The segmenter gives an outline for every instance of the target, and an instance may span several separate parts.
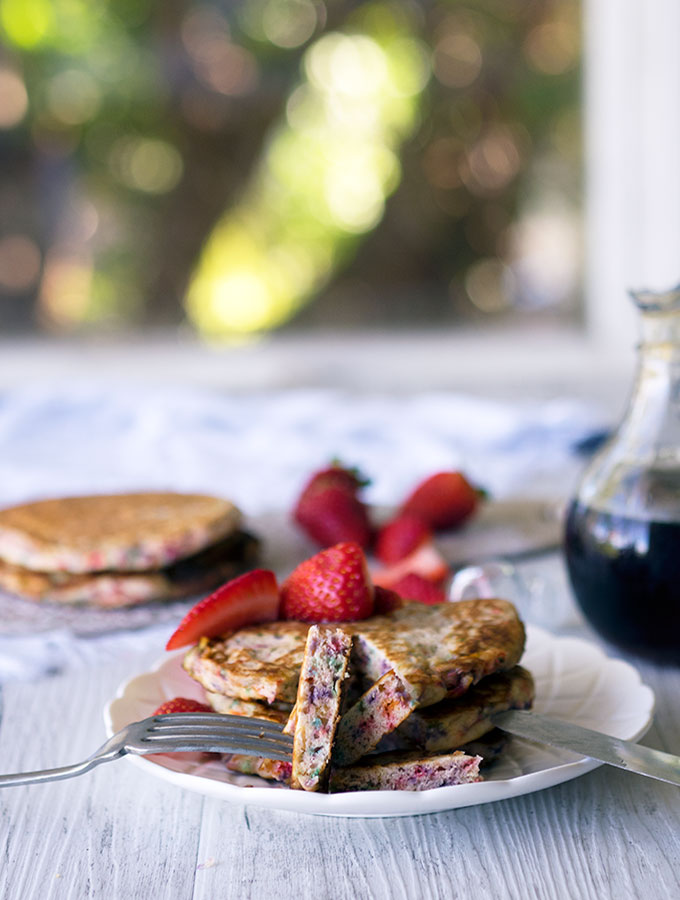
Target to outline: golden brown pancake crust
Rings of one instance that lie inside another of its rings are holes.
[[[228,535],[240,525],[241,515],[238,509],[227,500],[205,495],[162,492],[153,492],[60,498],[25,504],[0,511],[0,560],[40,572],[66,571],[74,574],[107,571],[133,571],[159,569],[194,553]]]
[[[247,700],[260,700],[270,704],[276,701],[295,703],[309,624],[293,621],[278,621],[243,628],[217,639],[204,639],[187,653],[182,663],[185,670],[209,691]]]
[[[511,668],[518,663],[524,648],[524,628],[513,605],[505,600],[478,599],[434,606],[413,603],[385,615],[337,625],[356,637],[357,664],[371,683],[376,682],[391,669],[411,687],[418,706],[430,705],[448,697],[461,695],[474,683],[494,672]],[[184,668],[208,690],[247,699],[295,701],[298,681],[309,624],[288,621],[248,627],[218,639],[205,640],[186,655]]]
[[[494,672],[511,668],[519,662],[524,648],[525,634],[523,625],[513,604],[504,600],[484,598],[430,606],[412,603],[385,615],[350,624],[345,627],[357,636],[356,651],[367,675],[375,681],[392,668],[402,679],[420,690],[419,706],[427,706],[449,697],[459,696],[480,679]]]
[[[461,696],[416,711],[401,724],[399,732],[418,746],[428,751],[443,751],[453,748],[458,748],[480,738],[494,728],[491,715],[509,709],[526,709],[532,705],[535,693],[533,678],[527,670],[519,665],[506,672],[498,672],[483,679]]]

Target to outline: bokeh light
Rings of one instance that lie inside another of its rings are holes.
[[[25,235],[13,234],[0,238],[0,290],[10,292],[26,291],[36,283],[40,273],[41,259],[40,250],[34,241]]]
[[[110,159],[111,168],[121,182],[132,189],[153,194],[167,193],[175,186],[181,177],[183,165],[180,153],[168,142],[163,140],[128,136],[117,140],[112,149]]]
[[[24,48],[33,48],[40,44],[48,34],[54,23],[54,16],[51,0],[1,0],[0,7],[0,23],[7,36],[16,46]]]
[[[274,45],[284,48],[294,48],[303,44],[311,38],[314,33],[317,23],[317,10],[315,4],[308,0],[270,0],[264,7],[262,14],[262,30],[265,37]]]
[[[95,115],[100,105],[101,99],[101,92],[95,79],[86,71],[74,69],[67,69],[52,77],[47,85],[47,105],[51,115],[66,125],[77,125],[87,121]]]
[[[559,75],[576,66],[579,58],[580,39],[578,22],[560,19],[537,25],[527,36],[524,46],[524,51],[528,61],[538,71],[551,75]]]
[[[488,258],[479,260],[470,267],[465,278],[465,286],[468,297],[477,309],[485,313],[497,313],[509,308],[512,293],[510,282],[512,275],[510,269],[498,258]]]
[[[259,72],[257,63],[252,53],[232,41],[228,23],[224,16],[215,8],[205,6],[193,8],[183,21],[181,31],[183,43],[190,57],[196,77],[204,84],[213,90],[226,95],[240,96],[254,90],[257,84]]]
[[[462,88],[471,85],[480,73],[483,61],[482,52],[480,46],[470,35],[463,33],[455,33],[444,36],[434,47],[434,74],[441,83],[451,88]]]
[[[503,126],[497,126],[483,135],[467,150],[465,161],[461,168],[461,177],[472,193],[483,195],[487,193],[501,190],[518,174],[520,167],[520,155],[518,146],[510,130]]]
[[[220,224],[205,247],[188,294],[188,314],[200,330],[210,335],[237,336],[272,328],[289,318],[347,259],[359,235],[375,227],[384,214],[385,200],[400,182],[401,170],[396,150],[417,124],[418,101],[428,77],[427,52],[395,23],[387,39],[378,35],[329,33],[315,41],[304,54],[303,77],[287,104],[286,119],[272,135],[266,155],[239,204]]]
[[[10,129],[19,124],[24,118],[28,109],[28,97],[24,83],[20,75],[11,69],[2,67],[0,71],[0,129]]]
[[[51,328],[64,329],[82,321],[86,317],[91,298],[91,289],[93,273],[91,263],[75,258],[62,257],[55,254],[47,258],[44,268],[39,303],[40,313],[44,323]]]

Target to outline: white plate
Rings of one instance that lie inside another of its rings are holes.
[[[260,779],[229,773],[218,761],[206,763],[167,757],[146,758],[131,756],[126,758],[148,773],[185,788],[228,801],[319,815],[374,817],[414,815],[485,803],[536,791],[577,777],[600,765],[596,761],[513,738],[502,758],[495,763],[483,782],[415,792],[398,791],[345,793],[332,795],[296,791]],[[526,650],[522,662],[534,675],[537,692],[534,710],[624,739],[638,739],[651,725],[654,703],[653,691],[642,683],[638,672],[627,663],[609,658],[595,645],[576,638],[558,637],[529,625]],[[109,735],[131,722],[145,718],[165,700],[177,696],[202,698],[202,688],[181,669],[182,653],[166,657],[152,670],[121,685],[116,698],[105,708],[105,722]]]

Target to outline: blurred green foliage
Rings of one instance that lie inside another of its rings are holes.
[[[0,326],[17,327],[36,320],[50,329],[180,322],[184,314],[206,335],[237,336],[284,325],[361,325],[456,321],[523,308],[573,311],[578,279],[576,239],[580,168],[579,101],[580,11],[567,0],[477,0],[470,2],[291,0],[0,0],[0,305]]]

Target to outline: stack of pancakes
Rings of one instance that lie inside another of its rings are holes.
[[[318,704],[329,694],[321,677],[301,676],[310,666],[309,624],[298,622],[275,622],[246,627],[217,638],[205,638],[184,656],[185,670],[205,688],[207,702],[219,712],[286,722],[298,740],[302,713],[324,732],[331,790],[375,789],[401,783],[414,767],[418,772],[447,765],[458,778],[457,768],[470,762],[462,751],[487,761],[497,756],[506,738],[493,727],[492,715],[511,708],[530,708],[535,693],[531,674],[518,665],[524,648],[525,631],[512,603],[497,599],[479,599],[429,606],[413,602],[384,615],[336,626],[351,638],[351,655],[347,667],[346,703],[328,728]],[[235,756],[226,762],[231,769],[289,783],[295,787],[296,753],[291,764]],[[414,778],[405,789],[416,790],[433,785]],[[329,780],[327,771],[324,779],[316,778],[314,790]],[[314,738],[315,752],[323,740]],[[307,750],[300,742],[300,756]]]
[[[126,607],[150,601],[176,599],[208,590],[255,564],[259,548],[257,539],[242,529],[242,514],[230,501],[206,495],[153,492],[61,498],[29,503],[0,511],[0,588],[27,599],[57,603],[82,603],[100,607]]]

